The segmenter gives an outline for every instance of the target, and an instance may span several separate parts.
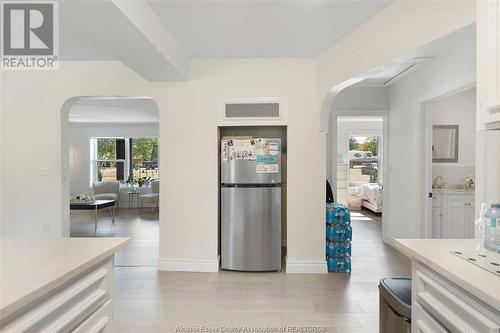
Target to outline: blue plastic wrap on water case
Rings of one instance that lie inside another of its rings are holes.
[[[326,205],[326,255],[328,270],[330,272],[351,272],[351,262],[350,258],[351,254],[351,248],[352,232],[350,216],[350,212],[348,208],[340,204],[335,203]]]
[[[328,258],[327,263],[329,272],[350,272],[351,270],[351,263],[350,258],[346,256],[344,256],[340,257]]]
[[[351,256],[351,244],[349,241],[343,242],[333,242],[327,241],[326,251],[327,255],[327,257],[344,256]]]
[[[351,220],[350,219],[350,212],[348,208],[340,204],[335,203],[331,203],[326,205],[326,222],[329,224],[350,224]]]
[[[352,239],[352,230],[351,226],[347,225],[327,225],[326,228],[326,239],[331,242],[338,241],[351,241]]]

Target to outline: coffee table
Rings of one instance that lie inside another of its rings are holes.
[[[112,220],[112,223],[114,223],[114,214],[115,200],[96,200],[92,202],[70,202],[70,210],[93,210],[94,214],[95,230],[97,229],[98,210],[106,208],[109,208]]]

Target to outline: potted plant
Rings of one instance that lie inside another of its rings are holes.
[[[137,182],[139,186],[140,187],[147,186],[151,181],[151,177],[139,177],[137,180]]]
[[[129,176],[126,181],[123,182],[123,184],[127,185],[127,186],[132,188],[132,191],[135,191],[136,189],[135,185],[137,184],[137,180],[136,180],[131,176]]]

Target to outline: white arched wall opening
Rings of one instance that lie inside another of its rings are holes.
[[[61,229],[63,237],[69,237],[70,233],[70,211],[68,201],[70,197],[70,187],[69,164],[69,116],[72,108],[78,101],[85,100],[93,100],[97,101],[102,100],[122,100],[124,101],[132,99],[149,99],[153,101],[158,115],[160,115],[158,104],[153,98],[145,96],[76,96],[68,99],[64,102],[61,108],[61,201],[62,205],[61,210]]]
[[[2,235],[20,237],[59,237],[68,235],[67,222],[63,224],[63,218],[67,220],[67,215],[62,216],[63,208],[68,202],[68,197],[61,193],[63,177],[67,182],[67,175],[62,175],[61,135],[64,130],[65,123],[61,121],[63,109],[71,105],[71,98],[78,96],[152,96],[152,84],[117,61],[61,61],[57,71],[14,71],[2,73],[2,142],[17,140],[15,145],[2,145],[2,153],[11,158],[2,162]],[[161,103],[155,95],[154,97],[161,109]],[[22,177],[10,177],[14,174],[22,174]],[[30,163],[24,161],[29,157]],[[27,209],[26,201],[30,203]]]
[[[318,59],[318,80],[319,102],[321,106],[319,113],[319,129],[324,135],[325,146],[323,150],[325,155],[324,162],[334,157],[326,148],[326,141],[332,139],[328,129],[331,122],[331,111],[333,102],[339,92],[357,82],[360,79],[353,79],[366,72],[381,65],[390,63],[394,59],[475,22],[476,18],[476,6],[474,2],[466,2],[455,1],[451,2],[394,2],[334,46],[324,52]],[[336,163],[332,163],[332,172],[325,169],[325,176],[336,174]]]
[[[390,229],[388,209],[389,209],[389,183],[388,179],[389,175],[389,145],[388,134],[389,128],[388,124],[389,120],[389,110],[343,110],[334,108],[335,99],[346,89],[363,80],[362,78],[353,78],[342,83],[333,88],[325,99],[327,103],[323,106],[328,108],[327,119],[321,123],[325,125],[326,132],[325,148],[326,156],[326,177],[329,181],[334,192],[334,197],[337,198],[337,154],[338,156],[337,123],[338,117],[346,116],[363,117],[379,117],[383,119],[382,144],[382,164],[383,168],[380,173],[383,175],[383,186],[384,190],[382,220],[382,237],[385,242],[391,243],[391,239],[388,235]]]
[[[343,90],[363,80],[362,78],[354,78],[339,84],[330,90],[323,102],[321,112],[321,125],[320,127],[322,132],[326,132],[326,162],[327,160],[326,178],[332,184],[336,174],[336,163],[333,163],[336,158],[337,152],[337,146],[329,147],[328,143],[335,141],[333,134],[333,132],[337,129],[332,126],[334,117],[333,113],[334,111],[332,107],[335,99],[339,94]],[[331,169],[327,167],[331,165]]]
[[[331,111],[334,99],[342,90],[360,81],[359,75],[379,66],[390,63],[396,58],[438,39],[474,22],[476,18],[475,2],[454,2],[394,2],[353,32],[340,42],[324,52],[318,58],[318,84],[320,109],[319,120],[319,130],[325,134],[325,143],[331,139]],[[332,161],[335,155],[325,147],[325,160]],[[325,170],[326,178],[330,180],[337,170]],[[335,169],[335,163],[331,163],[333,169]]]

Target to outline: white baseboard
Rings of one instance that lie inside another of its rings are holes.
[[[196,272],[219,272],[219,259],[213,260],[182,259],[161,259],[161,257],[158,261],[157,269],[161,271],[173,271]]]
[[[383,242],[392,247],[395,248],[395,240],[392,236],[388,235],[384,235],[383,238]]]
[[[404,253],[402,252],[397,248],[395,238],[391,237],[393,236],[386,235],[384,236],[383,237],[383,242],[388,245],[392,247],[399,252],[407,257],[411,259],[411,258]]]
[[[288,260],[288,257],[286,260],[286,273],[296,273],[317,274],[324,274],[328,273],[326,261],[300,261]]]

